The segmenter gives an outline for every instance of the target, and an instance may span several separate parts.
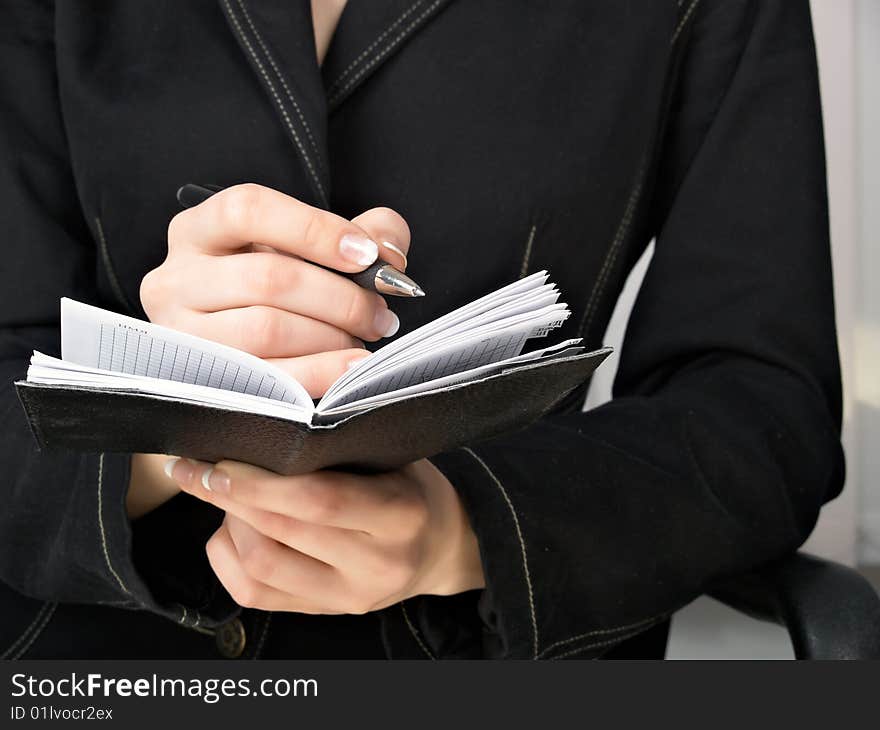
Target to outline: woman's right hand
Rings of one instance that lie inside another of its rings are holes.
[[[366,355],[361,341],[372,341],[395,334],[399,322],[382,297],[323,267],[346,273],[360,272],[380,257],[403,270],[410,241],[409,229],[402,216],[387,208],[373,208],[351,221],[303,203],[280,192],[251,183],[229,187],[200,204],[173,217],[168,229],[168,255],[163,263],[144,277],[139,294],[150,321],[240,349],[272,362],[295,376],[316,399],[344,372],[350,361]]]
[[[362,343],[395,334],[399,322],[382,297],[323,267],[346,273],[360,272],[380,257],[403,271],[410,242],[410,231],[402,216],[387,208],[373,208],[350,221],[263,186],[248,183],[224,189],[202,203],[173,217],[168,230],[168,255],[163,263],[144,277],[139,295],[150,321],[240,349],[272,362],[291,374],[317,399],[355,360],[366,356]],[[173,496],[180,490],[162,471],[167,455],[133,454],[126,506],[130,518],[137,518]]]

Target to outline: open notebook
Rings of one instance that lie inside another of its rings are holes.
[[[368,356],[342,375],[315,405],[303,386],[282,370],[248,353],[174,330],[100,309],[66,298],[61,301],[62,360],[34,351],[27,375],[27,382],[131,391],[310,423],[317,413],[326,420],[340,418],[431,390],[484,377],[527,362],[581,353],[580,340],[571,340],[522,354],[526,341],[543,335],[562,324],[571,313],[545,272],[538,272],[476,300],[401,337]]]
[[[94,453],[155,453],[180,455],[213,462],[232,458],[288,475],[329,467],[372,471],[388,469],[530,425],[583,386],[611,350],[584,351],[576,339],[524,353],[529,339],[542,337],[565,321],[570,312],[543,271],[506,286],[400,337],[360,361],[336,381],[318,403],[314,403],[300,383],[272,364],[232,348],[63,298],[61,305],[62,360],[34,352],[26,378],[14,384],[39,447]]]

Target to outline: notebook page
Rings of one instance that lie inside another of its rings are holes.
[[[466,327],[462,324],[451,331],[422,342],[392,357],[376,366],[370,368],[339,390],[333,397],[340,396],[360,387],[364,383],[375,379],[391,369],[397,370],[410,364],[465,343],[479,340],[499,332],[517,327],[522,324],[531,323],[535,327],[537,322],[554,321],[558,315],[563,322],[567,315],[567,305],[562,303],[553,303],[534,310],[520,311],[513,309],[516,313],[501,319],[490,318],[486,323],[475,322]],[[545,335],[549,329],[542,332],[537,331],[528,337],[536,337]]]
[[[413,396],[423,392],[436,390],[460,383],[490,376],[509,368],[530,362],[544,359],[561,358],[581,353],[584,349],[580,344],[582,340],[578,338],[564,341],[548,347],[522,354],[465,371],[438,378],[359,400],[351,404],[320,410],[321,415],[339,415],[352,413],[379,405],[385,404]]]
[[[332,397],[362,373],[415,344],[431,337],[436,333],[469,321],[487,312],[523,298],[533,290],[544,287],[549,275],[546,271],[540,271],[503,287],[440,317],[398,338],[375,352],[369,357],[361,361],[331,385],[324,398]]]
[[[27,382],[118,390],[172,398],[177,400],[245,412],[257,413],[302,422],[310,422],[313,409],[303,409],[296,405],[283,401],[271,401],[261,397],[168,380],[162,380],[74,365],[34,351],[27,374]]]
[[[339,392],[356,386],[361,379],[371,377],[385,369],[422,356],[426,352],[438,350],[446,344],[460,339],[478,330],[483,331],[493,325],[504,326],[516,324],[520,318],[541,316],[547,308],[554,306],[560,311],[565,311],[566,305],[556,303],[560,293],[555,290],[539,291],[530,292],[522,302],[517,298],[472,320],[459,323],[413,344],[401,351],[392,354],[383,361],[373,362],[362,373],[358,374],[342,387]]]
[[[555,310],[538,319],[529,317],[515,326],[496,326],[491,331],[475,332],[438,350],[426,353],[421,357],[405,361],[394,367],[390,367],[372,377],[365,377],[364,381],[329,398],[325,396],[318,405],[317,411],[322,413],[328,409],[354,403],[359,400],[475,368],[512,357],[520,353],[527,339],[531,337],[545,335],[549,330],[562,324],[569,315],[568,311]]]
[[[62,358],[69,362],[100,370],[217,389],[293,404],[308,411],[313,411],[313,403],[304,387],[278,368],[247,353],[204,339],[64,298],[61,302]]]

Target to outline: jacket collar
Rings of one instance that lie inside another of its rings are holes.
[[[329,208],[330,182],[327,148],[327,115],[336,109],[378,69],[452,0],[348,0],[322,68],[317,63],[310,0],[219,0],[222,11],[240,47],[271,103],[309,179],[315,204]]]
[[[219,0],[220,6],[239,45],[273,106],[286,133],[307,173],[315,203],[326,208],[329,204],[329,175],[326,139],[326,99],[317,62],[309,0],[258,0]]]
[[[411,38],[453,0],[348,0],[322,67],[322,72],[330,113],[337,108]]]

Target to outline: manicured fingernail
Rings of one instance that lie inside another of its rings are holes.
[[[230,489],[230,480],[228,475],[224,472],[213,467],[211,467],[203,472],[201,479],[202,484],[205,489],[219,493],[224,494],[228,493]]]
[[[388,309],[382,308],[377,313],[375,317],[374,324],[376,330],[384,337],[391,337],[398,331],[400,323],[396,314]]]
[[[407,256],[402,250],[392,243],[388,241],[383,241],[382,246],[400,255],[403,259],[403,269],[406,269],[408,263]]]
[[[191,481],[194,472],[194,468],[190,461],[186,459],[174,458],[168,461],[164,466],[164,470],[167,475],[182,487],[187,486]]]
[[[340,254],[348,261],[363,266],[368,266],[375,262],[378,257],[378,247],[376,243],[365,236],[357,234],[346,234],[341,239],[339,245]]]
[[[349,360],[345,369],[349,370],[356,366],[361,362],[369,357],[369,354],[367,354],[362,357],[357,357]]]
[[[176,457],[170,459],[166,461],[163,468],[166,475],[169,479],[174,478],[172,474],[174,467],[179,460],[180,459]]]

